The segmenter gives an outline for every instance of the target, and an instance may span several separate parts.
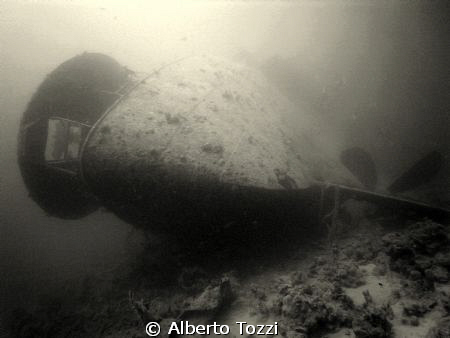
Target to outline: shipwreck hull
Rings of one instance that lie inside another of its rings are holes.
[[[103,54],[85,53],[65,62],[48,75],[31,100],[23,116],[19,136],[18,159],[23,178],[32,198],[50,215],[65,218],[80,218],[104,206],[131,224],[157,232],[185,235],[232,228],[251,237],[266,227],[266,234],[284,233],[279,229],[303,229],[311,233],[325,231],[324,220],[332,213],[335,220],[342,200],[354,198],[370,201],[393,213],[399,213],[399,208],[415,212],[417,216],[444,219],[449,213],[445,210],[391,196],[360,190],[361,184],[339,160],[339,151],[332,139],[322,139],[312,116],[295,108],[257,71],[208,56],[182,58],[147,72],[135,73]]]

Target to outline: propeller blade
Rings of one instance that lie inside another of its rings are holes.
[[[393,194],[397,193],[401,193],[410,190],[412,190],[418,187],[427,183],[433,179],[440,170],[443,164],[443,157],[440,153],[436,151],[432,151],[426,155],[414,164],[410,169],[405,172],[398,178],[388,187],[388,191]]]

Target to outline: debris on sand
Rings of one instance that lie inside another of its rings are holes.
[[[343,293],[339,288],[335,288],[331,283],[309,284],[302,286],[290,287],[280,290],[280,295],[272,310],[276,315],[281,315],[284,320],[284,325],[293,326],[295,332],[303,331],[307,334],[320,330],[324,332],[328,332],[339,327],[351,326],[351,311],[353,304]]]
[[[230,305],[231,301],[233,300],[234,294],[231,283],[229,278],[225,277],[216,285],[210,285],[197,297],[192,299],[185,310],[179,315],[179,318],[184,320],[190,318],[194,318],[198,316],[203,317],[212,318],[218,314],[224,307]]]
[[[431,329],[425,338],[443,338],[450,337],[450,318],[444,318],[435,327]]]
[[[390,322],[393,314],[389,306],[379,306],[372,301],[369,293],[367,291],[366,302],[361,305],[355,305],[352,300],[337,283],[329,281],[319,281],[312,279],[302,284],[280,284],[278,294],[274,299],[260,290],[253,291],[258,295],[255,301],[256,305],[253,309],[258,309],[262,314],[277,318],[282,323],[283,331],[287,337],[320,337],[343,328],[353,329],[356,337],[392,337],[392,326]]]
[[[400,273],[409,279],[422,281],[423,288],[433,288],[433,282],[447,282],[449,278],[449,266],[450,251],[449,230],[442,225],[426,220],[428,221],[418,222],[405,231],[389,233],[383,237],[386,254],[390,257],[390,267],[392,270]]]
[[[369,291],[364,292],[365,302],[362,307],[358,307],[359,313],[353,322],[353,330],[356,337],[363,338],[374,338],[391,337],[393,334],[392,329],[392,325],[389,320],[393,320],[394,314],[390,306],[386,305],[381,307],[376,306],[371,297]]]

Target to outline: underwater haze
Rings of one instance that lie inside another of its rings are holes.
[[[134,1],[4,1],[0,3],[0,305],[30,304],[48,291],[66,293],[66,281],[77,279],[81,282],[88,276],[111,270],[132,260],[142,247],[143,237],[136,229],[103,209],[79,220],[64,220],[48,216],[29,196],[21,176],[17,161],[17,138],[22,114],[36,89],[49,73],[66,60],[84,52],[98,52],[110,56],[131,70],[148,71],[186,56],[212,54],[261,70],[272,84],[298,108],[299,115],[308,112],[323,129],[320,138],[341,149],[359,146],[370,153],[377,167],[380,187],[386,187],[415,162],[431,151],[438,151],[443,157],[443,166],[431,183],[435,190],[426,193],[439,197],[439,204],[449,207],[450,113],[450,37],[449,4],[444,1],[165,1],[157,2]]]

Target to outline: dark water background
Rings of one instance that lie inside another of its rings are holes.
[[[442,189],[449,190],[449,178],[450,46],[449,6],[444,2],[365,2],[361,1],[325,2],[187,2],[174,8],[173,3],[162,5],[133,2],[126,6],[104,2],[0,2],[0,305],[31,303],[42,292],[63,290],[68,279],[82,280],[85,276],[110,269],[121,263],[132,260],[140,245],[139,237],[130,226],[108,213],[98,212],[78,221],[65,221],[46,216],[28,196],[20,175],[16,159],[17,134],[21,116],[31,96],[45,76],[64,60],[85,51],[106,53],[132,69],[148,71],[155,67],[183,56],[199,53],[210,53],[242,60],[267,70],[278,62],[288,69],[289,76],[275,77],[274,82],[296,101],[300,112],[304,109],[315,112],[326,128],[341,144],[362,146],[372,154],[378,167],[382,184],[387,184],[416,160],[431,150],[439,150],[445,157],[446,164],[435,182]]]

